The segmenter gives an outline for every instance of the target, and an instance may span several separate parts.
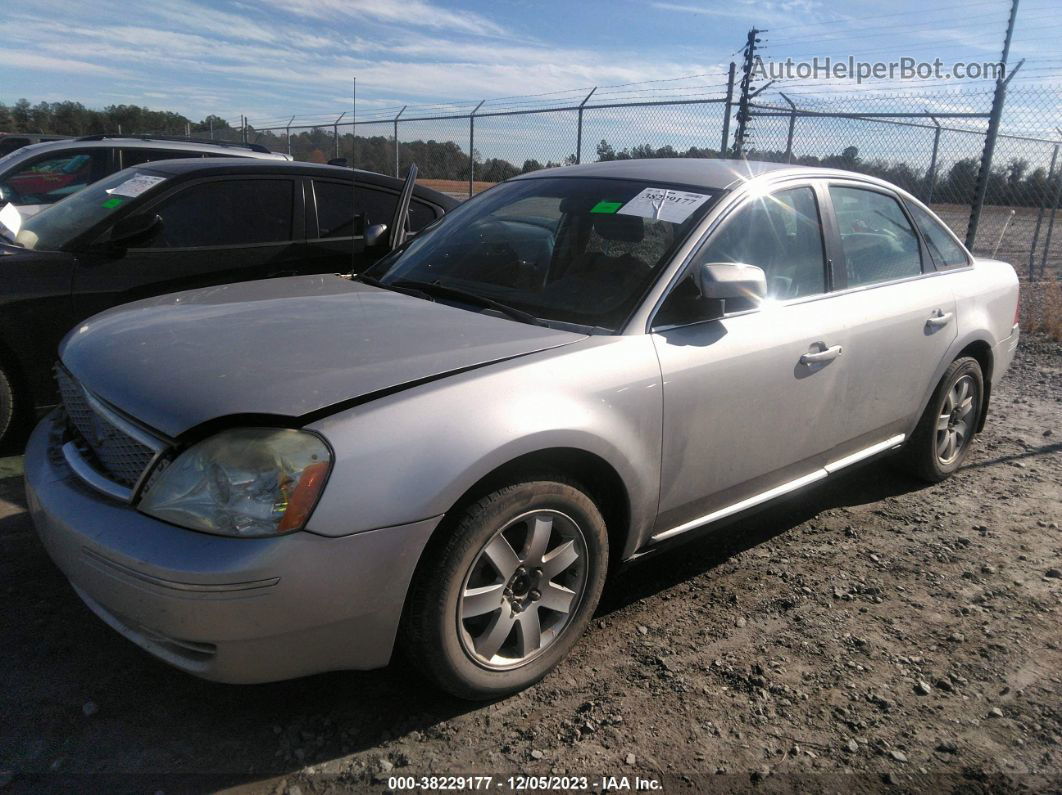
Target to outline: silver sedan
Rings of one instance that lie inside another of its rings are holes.
[[[537,682],[573,647],[593,616],[608,570],[878,456],[887,456],[925,480],[941,481],[961,465],[1017,344],[1017,278],[1008,264],[973,257],[928,208],[897,187],[855,173],[723,160],[650,160],[601,163],[527,174],[478,195],[358,275],[278,279],[175,294],[119,307],[88,320],[66,336],[57,370],[64,404],[37,427],[25,456],[29,504],[43,544],[90,608],[119,633],[182,670],[224,682],[261,682],[329,670],[383,667],[399,644],[439,686],[469,699],[497,697]],[[366,229],[370,245],[387,231]]]

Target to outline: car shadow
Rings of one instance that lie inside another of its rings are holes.
[[[829,509],[868,504],[924,488],[928,484],[901,473],[884,461],[876,461],[834,476],[756,511],[740,514],[735,519],[722,521],[702,530],[691,530],[688,538],[679,537],[656,552],[637,559],[614,574],[604,592],[598,612],[602,614],[613,612],[716,568],[731,558],[787,532]]]
[[[95,790],[108,772],[138,770],[136,778],[114,778],[115,789],[146,791],[232,786],[290,774],[308,764],[340,758],[416,732],[428,737],[452,738],[451,718],[489,707],[452,698],[429,685],[402,658],[381,671],[330,673],[276,684],[236,686],[206,682],[168,667],[118,636],[85,608],[43,550],[24,511],[0,518],[0,582],[5,583],[6,619],[0,633],[0,665],[6,673],[0,696],[6,731],[0,734],[0,759],[27,788],[79,789],[89,773]],[[874,463],[857,476],[845,476],[618,572],[608,584],[598,615],[607,614],[716,567],[734,555],[783,533],[829,508],[874,502],[921,487],[919,483]],[[0,493],[9,500],[20,479],[0,480]]]

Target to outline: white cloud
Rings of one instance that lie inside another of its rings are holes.
[[[111,77],[124,76],[125,72],[106,66],[74,59],[41,55],[37,53],[9,49],[0,51],[0,63],[23,69],[80,74],[88,74]]]
[[[503,28],[484,16],[470,12],[442,8],[424,0],[267,0],[277,8],[300,16],[318,19],[334,19],[338,16],[418,27],[425,27],[450,30],[474,34],[499,36],[507,34]]]

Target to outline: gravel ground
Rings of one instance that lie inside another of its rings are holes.
[[[17,459],[0,459],[0,574],[6,609],[0,629],[0,790],[104,790],[167,793],[225,788],[282,793],[386,789],[388,775],[460,774],[583,774],[599,790],[601,775],[655,778],[668,790],[845,791],[1062,791],[1062,625],[1059,620],[1062,589],[1062,345],[1026,340],[994,403],[988,426],[963,470],[947,482],[930,488],[897,474],[885,463],[872,464],[714,534],[631,567],[609,583],[601,610],[572,656],[541,684],[517,696],[487,706],[464,703],[430,690],[402,662],[380,672],[332,674],[272,685],[235,687],[202,682],[155,661],[107,628],[84,608],[41,549],[25,513]]]

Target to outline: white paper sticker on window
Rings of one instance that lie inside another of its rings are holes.
[[[116,196],[135,197],[140,195],[166,179],[165,177],[136,174],[136,175],[115,187],[107,190],[108,194]]]
[[[622,207],[617,214],[632,215],[675,223],[682,223],[699,207],[709,200],[710,195],[659,188],[646,188]]]

